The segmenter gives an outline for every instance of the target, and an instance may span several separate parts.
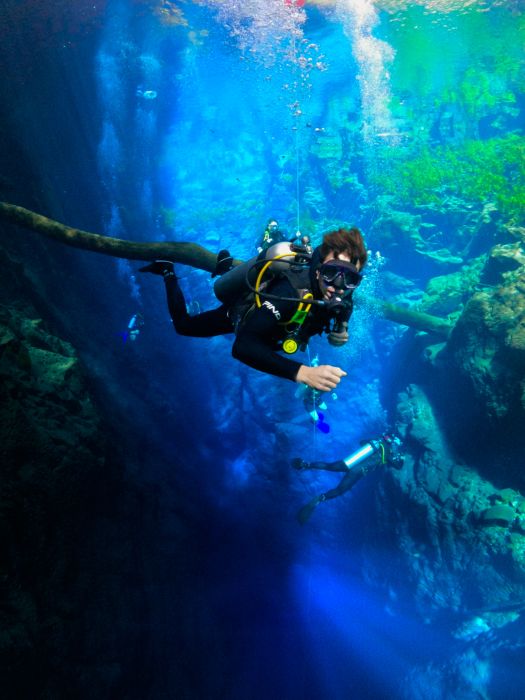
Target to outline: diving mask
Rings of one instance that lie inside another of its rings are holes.
[[[335,259],[322,264],[319,269],[320,276],[325,284],[335,287],[337,289],[353,290],[362,282],[362,276],[354,265],[348,262]]]

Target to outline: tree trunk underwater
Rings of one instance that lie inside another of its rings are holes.
[[[166,259],[210,272],[214,272],[218,256],[197,244],[182,242],[134,242],[92,233],[69,227],[56,221],[19,206],[0,202],[0,218],[36,232],[70,246],[114,257],[132,260],[151,261],[158,259]]]
[[[216,270],[217,255],[197,244],[185,242],[133,242],[75,229],[19,206],[0,201],[0,219],[28,229],[70,246],[119,258],[131,260],[152,261],[156,259],[166,259],[212,273]],[[380,314],[387,320],[444,338],[448,337],[453,327],[451,323],[445,319],[397,306],[378,300],[375,304]],[[234,265],[240,264],[242,260],[233,260]]]

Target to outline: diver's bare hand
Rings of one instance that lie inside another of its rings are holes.
[[[324,392],[333,390],[340,382],[341,378],[348,374],[340,368],[328,365],[313,366],[301,365],[296,376],[296,382],[303,383],[312,388]]]

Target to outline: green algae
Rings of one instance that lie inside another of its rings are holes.
[[[391,75],[393,94],[401,94],[407,90],[426,100],[428,106],[442,103],[455,95],[474,104],[492,106],[499,95],[525,89],[525,67],[522,48],[525,34],[525,15],[516,7],[511,13],[504,7],[489,14],[466,8],[463,13],[443,14],[426,13],[422,7],[410,6],[385,26],[386,39],[396,47],[396,54]]]
[[[524,221],[525,199],[525,137],[515,134],[483,140],[468,140],[458,146],[427,146],[418,153],[409,155],[393,150],[383,154],[383,168],[370,173],[371,184],[379,190],[396,197],[401,205],[441,204],[445,192],[450,192],[474,204],[493,202],[505,217],[519,224]]]
[[[384,147],[377,167],[368,172],[369,184],[377,191],[393,195],[400,206],[441,205],[445,196],[453,194],[472,206],[493,202],[504,217],[519,224],[525,220],[525,141],[519,121],[518,96],[525,92],[525,64],[522,47],[525,36],[525,14],[516,7],[495,9],[490,16],[473,8],[444,15],[428,13],[420,6],[400,9],[384,28],[386,40],[395,47],[396,55],[390,72],[391,98],[390,111],[404,140],[394,148]]]

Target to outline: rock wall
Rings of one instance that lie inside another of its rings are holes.
[[[0,649],[3,690],[10,689],[10,697],[65,697],[67,688],[71,697],[88,697],[88,686],[95,695],[104,697],[109,687],[117,687],[131,647],[116,643],[115,631],[122,633],[129,606],[138,614],[137,602],[121,589],[123,575],[119,568],[129,563],[129,554],[115,531],[115,498],[132,497],[130,487],[122,481],[122,468],[111,449],[78,358],[71,345],[51,334],[28,302],[20,300],[15,304],[0,306],[0,394],[1,398],[0,445],[1,475],[0,530],[2,534],[0,583],[4,601]],[[104,529],[106,541],[114,539],[115,552],[102,548],[99,538]]]
[[[481,275],[480,284],[466,305],[448,344],[447,351],[451,363],[469,383],[477,401],[489,419],[497,421],[505,418],[511,421],[522,421],[525,417],[525,255],[519,243],[495,246],[488,255]]]
[[[432,338],[408,333],[392,357],[401,367],[393,383],[402,388],[393,400],[392,411],[397,429],[404,441],[406,459],[402,469],[388,469],[376,495],[375,525],[371,525],[364,549],[364,574],[391,593],[391,614],[416,614],[442,635],[447,651],[433,663],[416,667],[407,679],[402,696],[411,700],[427,697],[429,686],[435,687],[436,697],[462,699],[474,697],[507,698],[509,690],[498,669],[500,664],[512,666],[525,647],[525,505],[523,468],[525,411],[525,259],[521,243],[501,244],[463,269],[431,280],[421,306],[434,314],[441,308],[458,321],[447,343],[432,344]],[[394,553],[388,562],[376,556],[384,548],[386,539]]]
[[[174,484],[165,483],[166,500],[157,485],[140,478],[141,449],[157,467],[176,471],[173,458],[169,460],[143,437],[136,436],[107,391],[103,396],[71,345],[50,331],[49,321],[44,321],[30,299],[39,297],[21,262],[0,249],[2,264],[0,319],[0,592],[1,596],[0,669],[4,698],[72,698],[147,697],[152,688],[188,686],[188,661],[181,642],[200,602],[189,599],[173,612],[173,598],[180,598],[193,563],[191,550],[185,547],[186,529],[182,506],[173,492]],[[164,634],[167,618],[177,622],[175,634]]]

